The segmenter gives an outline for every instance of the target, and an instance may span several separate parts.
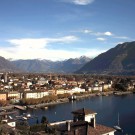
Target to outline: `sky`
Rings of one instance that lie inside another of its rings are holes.
[[[135,0],[0,0],[0,56],[10,59],[16,60],[19,59],[47,59],[55,61],[58,60],[62,60],[70,58],[74,58],[82,56],[87,56],[93,58],[109,49],[114,47],[118,44],[125,42],[135,41],[135,9],[134,11],[135,4]]]

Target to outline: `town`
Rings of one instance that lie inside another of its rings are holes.
[[[18,103],[24,99],[40,99],[44,97],[50,96],[54,97],[57,96],[60,98],[64,97],[64,96],[68,97],[72,95],[77,95],[95,93],[103,92],[116,91],[134,91],[135,86],[135,82],[134,78],[130,78],[122,77],[124,78],[105,76],[107,77],[100,76],[80,75],[54,75],[50,74],[46,75],[38,74],[23,74],[25,75],[17,74],[12,74],[4,73],[6,74],[1,74],[0,87],[0,101],[9,101],[11,103]],[[5,105],[1,102],[1,106]],[[47,99],[46,102],[48,102]]]
[[[90,96],[107,96],[110,94],[114,94],[119,95],[123,94],[134,93],[135,87],[135,78],[133,77],[113,76],[85,75],[87,74],[80,75],[70,74],[66,75],[62,74],[30,74],[1,73],[0,76],[0,105],[1,111],[0,115],[1,117],[1,123],[4,122],[4,125],[8,126],[8,129],[13,128],[11,129],[16,129],[16,126],[20,125],[15,121],[17,120],[13,120],[10,116],[14,112],[7,110],[15,108],[19,109],[34,108],[41,107],[45,108],[49,105],[57,104],[61,103],[68,102],[71,100],[76,100],[80,98],[84,98]],[[88,110],[86,111],[88,114],[88,119],[86,116],[86,122],[85,119],[85,115],[83,118],[83,122],[80,123],[82,124],[77,125],[82,127],[82,125],[88,127],[88,125],[91,125],[92,120],[89,121],[89,116],[91,120],[94,115],[94,122],[95,120],[95,112],[91,114],[90,115]],[[108,134],[110,131],[110,135],[114,134],[115,130],[111,128],[105,127],[104,128],[108,130]],[[67,134],[69,126],[64,132],[64,133],[62,129],[58,130],[59,134]],[[29,115],[21,117],[24,119],[27,119],[32,116]],[[81,109],[81,114],[77,116],[79,121],[83,113]],[[69,122],[73,124],[71,124],[73,129],[74,129],[74,124],[77,122],[71,121]],[[56,126],[58,122],[50,124],[49,126],[51,125]],[[94,133],[94,127],[90,126]],[[53,133],[54,129],[49,131],[51,132],[49,133]],[[101,126],[96,126],[100,129],[102,129]],[[65,121],[64,125],[67,125],[67,121]],[[45,126],[41,126],[40,124],[40,128]],[[8,131],[9,134],[9,130],[5,130]],[[62,125],[63,127],[63,122]]]
[[[21,103],[27,101],[28,104],[35,104],[33,103],[28,103],[29,99],[34,102],[33,98],[34,99],[41,99],[43,98],[45,100],[36,101],[35,105],[37,102],[41,103],[45,102],[49,102],[49,98],[46,97],[49,97],[53,99],[50,101],[56,101],[57,99],[68,98],[73,95],[79,96],[92,94],[95,93],[99,96],[101,93],[110,92],[117,92],[121,93],[119,91],[125,92],[129,92],[133,91],[134,93],[135,85],[135,78],[122,77],[116,76],[100,76],[80,75],[64,75],[48,74],[42,75],[44,74],[25,74],[23,75],[21,74],[1,73],[0,80],[0,98],[1,106],[4,106],[10,103]]]

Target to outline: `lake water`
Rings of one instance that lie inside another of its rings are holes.
[[[42,116],[46,116],[48,118],[49,122],[59,121],[63,120],[72,119],[72,114],[70,113],[74,110],[82,108],[90,109],[97,112],[96,119],[96,121],[97,123],[112,127],[117,124],[118,117],[118,113],[119,113],[120,125],[124,131],[124,133],[115,133],[118,135],[124,135],[126,134],[131,135],[135,135],[135,94],[129,94],[131,95],[117,96],[107,96],[91,97],[77,101],[71,102],[55,105],[48,107],[49,108],[45,110],[41,109],[31,109],[27,110],[27,113],[38,116],[38,120],[40,123]],[[29,121],[31,124],[36,123],[37,119],[30,119]],[[20,111],[19,114],[22,114],[22,111]]]

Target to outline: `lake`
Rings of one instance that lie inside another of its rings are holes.
[[[124,133],[115,133],[118,135],[124,135],[126,134],[131,135],[135,135],[135,94],[128,94],[130,95],[116,96],[112,95],[108,96],[101,96],[91,97],[72,102],[65,103],[51,106],[48,107],[48,109],[29,109],[24,113],[29,113],[32,115],[38,116],[38,120],[40,123],[42,116],[46,116],[48,118],[49,122],[60,121],[65,120],[72,119],[72,114],[70,113],[74,110],[79,109],[84,107],[84,108],[92,110],[97,112],[96,119],[96,121],[97,123],[112,127],[115,125],[117,125],[118,118],[118,114],[119,112],[120,125],[124,131]],[[37,119],[31,119],[30,118],[29,123],[32,124],[36,123]],[[19,112],[20,115],[24,112],[20,111]]]

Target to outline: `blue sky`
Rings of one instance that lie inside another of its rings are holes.
[[[127,42],[135,40],[135,28],[134,30],[135,22],[135,13],[134,9],[135,5],[135,0],[0,0],[0,55],[6,58],[19,59],[40,59],[61,60],[78,57],[85,55],[89,57],[94,57],[103,52],[115,46],[120,43]]]

